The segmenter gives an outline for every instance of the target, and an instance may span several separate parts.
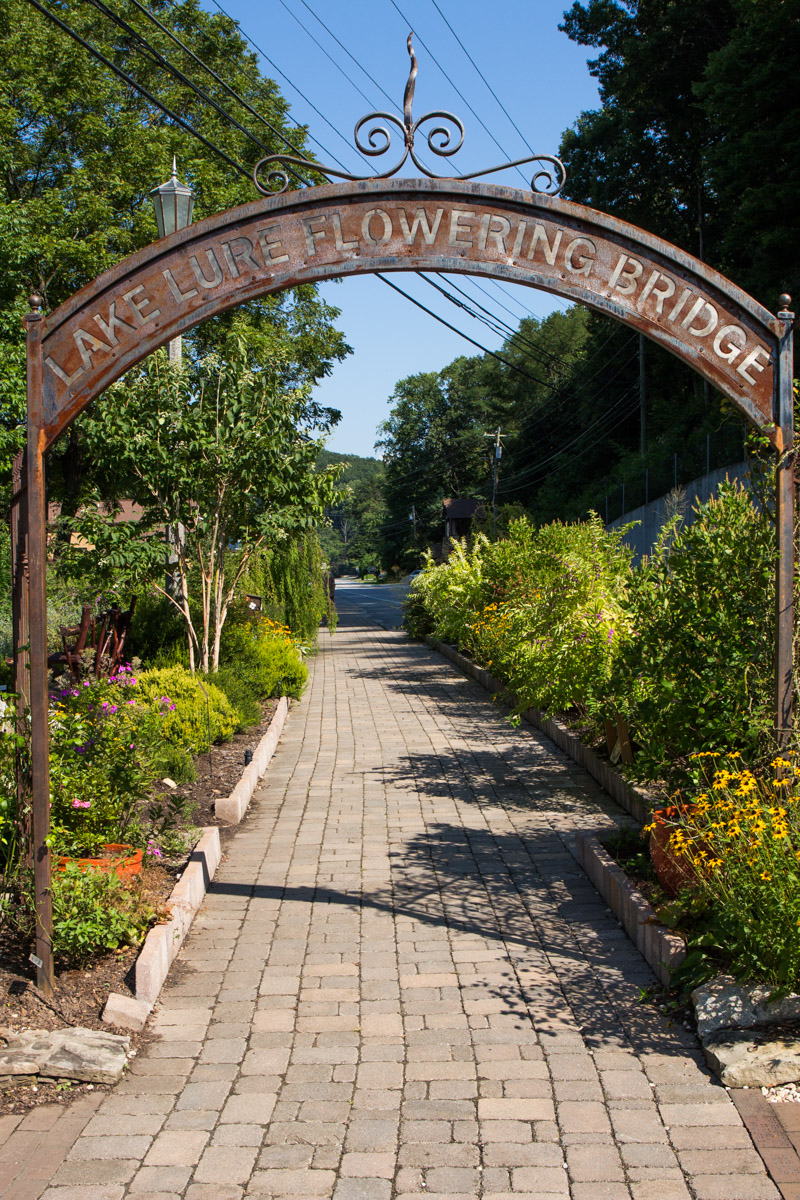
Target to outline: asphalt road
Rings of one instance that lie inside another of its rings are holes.
[[[335,599],[337,606],[342,612],[345,608],[359,610],[372,621],[386,629],[396,629],[402,626],[402,605],[409,588],[408,583],[366,584],[355,580],[337,579],[336,584]]]

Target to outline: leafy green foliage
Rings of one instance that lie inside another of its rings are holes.
[[[192,673],[179,666],[142,671],[138,678],[140,692],[161,721],[162,737],[197,754],[206,753],[213,742],[231,740],[239,724],[236,712],[222,691],[209,680],[204,682]]]
[[[774,560],[774,533],[770,520],[755,508],[747,492],[732,484],[720,486],[717,498],[698,508],[695,522],[672,539],[665,535],[659,552],[633,576],[624,607],[632,632],[611,685],[617,709],[627,714],[639,747],[634,764],[636,773],[644,778],[682,778],[688,755],[712,747],[727,747],[756,762],[763,753],[770,724],[772,675]]]
[[[260,699],[284,695],[300,698],[308,673],[300,653],[300,647],[287,627],[279,625],[267,617],[261,616],[248,621],[230,625],[224,635],[221,660],[228,671],[235,671],[251,692]]]
[[[125,887],[114,872],[108,874],[93,868],[82,870],[74,863],[68,863],[64,870],[54,872],[51,889],[53,908],[53,947],[56,958],[64,965],[75,967],[82,965],[93,956],[139,943],[157,915],[136,886]]]
[[[93,549],[74,546],[63,556],[66,571],[94,575],[104,568],[128,575],[132,584],[147,578],[183,618],[188,642],[190,668],[198,658],[203,671],[217,669],[222,629],[241,580],[258,550],[283,543],[305,556],[302,566],[308,570],[316,542],[304,537],[336,495],[335,468],[322,474],[315,469],[319,446],[308,433],[328,430],[331,414],[308,401],[304,390],[286,391],[281,384],[279,365],[254,371],[248,364],[247,343],[242,341],[225,361],[213,354],[179,369],[169,366],[163,352],[151,357],[139,372],[131,372],[83,422],[84,445],[109,490],[137,501],[143,512],[139,522],[115,525],[90,503],[69,523]],[[177,595],[158,581],[163,572],[165,528],[176,553]],[[290,624],[299,624],[287,607],[298,595],[292,591],[282,598]]]
[[[532,706],[551,711],[577,706],[592,712],[602,708],[611,671],[627,632],[622,601],[630,574],[630,553],[621,541],[622,531],[606,532],[596,515],[588,522],[571,525],[556,523],[536,529],[526,517],[511,522],[508,537],[493,543],[478,534],[471,549],[459,542],[448,560],[438,567],[430,560],[411,588],[415,615],[421,600],[436,636],[459,644],[511,688],[518,712]],[[410,630],[419,636],[424,625],[414,614]]]

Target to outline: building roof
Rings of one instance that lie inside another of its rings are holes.
[[[481,503],[479,499],[465,498],[444,498],[443,503],[444,515],[446,519],[468,519],[474,516]]]

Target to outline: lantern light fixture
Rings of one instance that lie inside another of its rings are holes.
[[[173,156],[172,175],[169,181],[153,189],[150,193],[155,213],[159,238],[163,238],[191,224],[195,195],[192,189],[178,180],[176,158]]]

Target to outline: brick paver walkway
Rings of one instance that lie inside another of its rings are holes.
[[[249,1196],[328,1200],[501,1200],[690,1200],[775,1200],[778,1196],[727,1093],[703,1071],[692,1035],[637,999],[653,976],[576,865],[570,849],[573,829],[605,827],[620,814],[585,774],[531,729],[514,730],[485,694],[429,649],[362,622],[351,609],[334,638],[323,632],[309,693],[294,710],[253,810],[238,831],[152,1020],[159,1039],[137,1058],[130,1074],[99,1106],[52,1177],[45,1200],[236,1200]]]

